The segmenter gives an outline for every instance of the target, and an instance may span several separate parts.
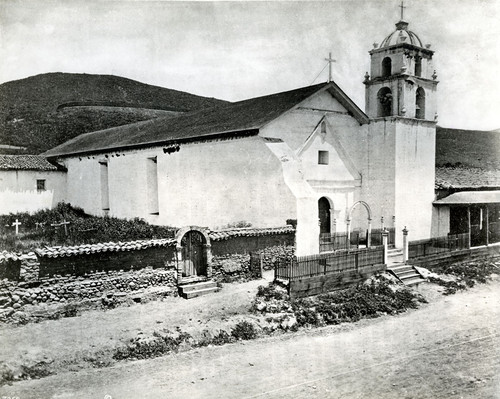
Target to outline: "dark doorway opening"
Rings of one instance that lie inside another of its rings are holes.
[[[194,230],[190,230],[181,238],[182,255],[183,267],[182,274],[184,277],[197,276],[207,276],[207,260],[205,248],[206,241],[205,238],[201,232]]]

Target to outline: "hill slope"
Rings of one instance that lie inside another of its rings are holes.
[[[37,154],[45,151],[80,134],[161,116],[221,105],[226,101],[198,96],[183,92],[145,84],[130,79],[109,75],[74,74],[64,73],[49,73],[0,84],[0,144],[27,147],[27,152]]]
[[[460,166],[477,168],[481,168],[489,170],[500,170],[500,133],[496,131],[486,131],[466,130],[442,128],[438,126],[436,134],[436,166]]]

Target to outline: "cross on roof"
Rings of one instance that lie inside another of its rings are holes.
[[[401,9],[401,19],[403,22],[404,18],[404,9],[408,7],[405,7],[404,5],[404,1],[401,1],[401,5],[399,6]]]
[[[328,58],[325,58],[329,65],[329,69],[328,82],[331,82],[332,80],[332,63],[337,61],[334,59],[332,59],[332,54],[330,51]]]

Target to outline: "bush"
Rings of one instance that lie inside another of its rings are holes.
[[[152,337],[143,337],[142,335],[134,339],[131,339],[128,345],[116,348],[112,358],[116,360],[131,359],[144,359],[156,357],[172,352],[177,351],[178,347],[184,342],[191,340],[192,338],[188,333],[182,332],[175,336],[169,334],[171,333],[167,331],[163,333],[154,332]]]
[[[63,202],[58,204],[53,210],[41,210],[31,215],[27,213],[0,215],[0,248],[12,251],[30,250],[38,247],[54,245],[75,245],[87,243],[95,243],[113,241],[130,241],[142,239],[165,238],[174,238],[175,228],[151,225],[139,218],[128,220],[111,217],[100,217],[87,215],[81,208],[74,207]],[[19,236],[13,236],[14,230],[12,223],[17,219],[21,224]],[[63,226],[51,226],[60,223],[65,220],[70,223],[67,227],[68,235]]]
[[[258,334],[256,329],[255,326],[251,323],[247,321],[241,321],[232,329],[231,334],[236,340],[249,340],[254,339],[256,338]]]
[[[260,297],[267,301],[272,299],[281,300],[288,300],[289,298],[285,288],[275,283],[271,283],[267,286],[259,286],[258,288],[257,297]]]
[[[490,260],[484,260],[480,261],[474,261],[462,262],[434,267],[432,269],[435,273],[451,275],[455,277],[457,281],[444,280],[440,278],[430,277],[429,281],[437,284],[446,288],[443,294],[446,295],[454,294],[459,290],[463,290],[469,287],[473,287],[477,283],[486,283],[491,277],[492,273],[499,273],[499,268],[495,263]]]

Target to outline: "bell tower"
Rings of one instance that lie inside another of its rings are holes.
[[[368,126],[366,168],[363,173],[362,195],[370,205],[376,219],[382,217],[387,221],[393,221],[387,226],[395,228],[397,248],[402,245],[402,229],[407,228],[411,240],[425,239],[431,236],[435,175],[435,141],[437,114],[436,100],[437,76],[433,64],[433,52],[428,45],[423,45],[419,37],[408,29],[409,24],[404,19],[401,12],[401,19],[396,25],[396,29],[379,44],[375,44],[369,53],[371,62],[370,73],[365,75],[366,112],[370,119]]]
[[[423,46],[419,37],[413,32],[408,29],[409,23],[403,20],[403,14],[401,20],[396,25],[396,30],[386,37],[380,45],[374,42],[374,48],[369,52],[371,59],[371,77],[367,72],[364,82],[366,89],[366,113],[371,118],[379,118],[391,116],[395,116],[433,121],[437,120],[436,95],[437,77],[432,58],[434,53],[430,48],[430,44]]]

